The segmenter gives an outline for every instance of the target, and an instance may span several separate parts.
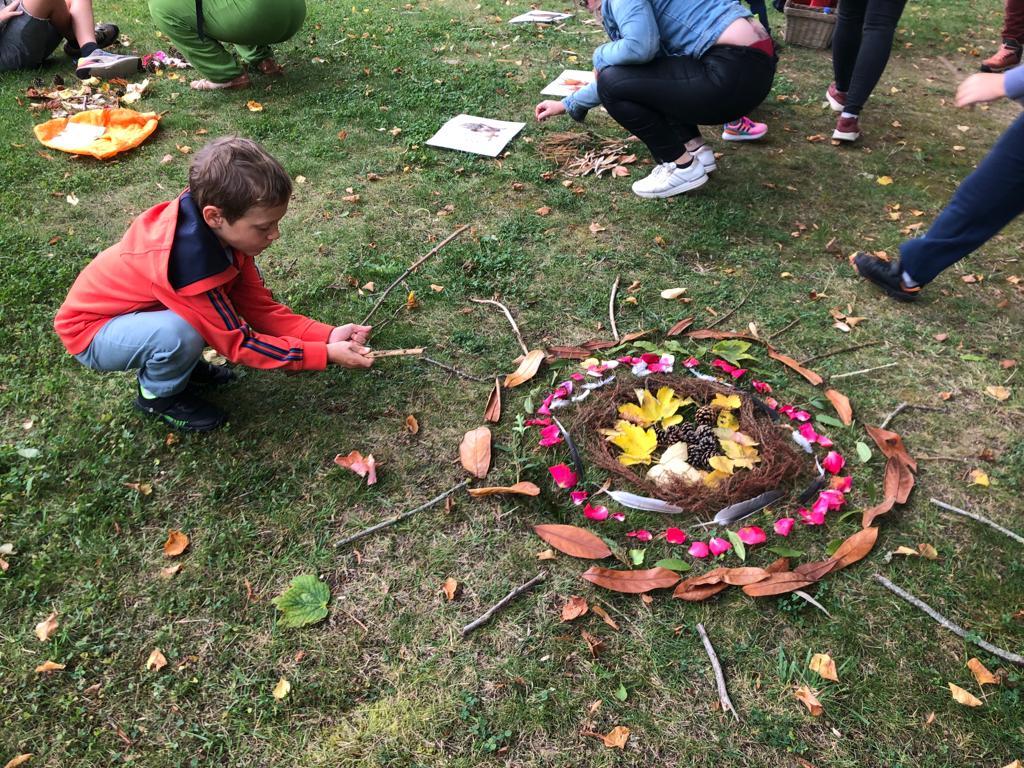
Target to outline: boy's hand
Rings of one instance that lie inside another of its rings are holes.
[[[339,327],[335,327],[329,335],[328,343],[351,340],[360,344],[365,344],[368,340],[373,326],[358,325],[353,323],[349,323]]]
[[[965,79],[957,89],[956,98],[956,106],[961,107],[966,107],[976,103],[989,102],[1006,96],[1004,81],[1004,75],[1000,73],[976,73]]]
[[[537,104],[535,108],[535,117],[537,121],[543,121],[549,118],[557,115],[564,114],[566,110],[561,101],[550,100],[546,100]]]
[[[14,17],[22,14],[22,10],[19,9],[17,3],[13,3],[1,9],[0,10],[0,22],[6,21]]]
[[[373,365],[374,359],[370,354],[370,349],[355,341],[345,340],[327,344],[327,356],[329,362],[347,368],[368,368]]]

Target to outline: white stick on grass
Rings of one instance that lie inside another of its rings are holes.
[[[718,690],[719,699],[724,712],[731,712],[737,723],[740,719],[739,716],[729,697],[725,682],[724,675],[716,653],[707,633],[702,623],[698,623],[696,627],[712,666]]]

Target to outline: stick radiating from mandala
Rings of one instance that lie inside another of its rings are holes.
[[[720,702],[724,712],[731,712],[737,723],[740,719],[739,716],[732,703],[727,690],[723,672],[713,646],[702,623],[698,623],[696,627],[703,643],[706,652],[712,665],[717,686]]]

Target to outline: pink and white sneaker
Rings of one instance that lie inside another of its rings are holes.
[[[766,133],[768,128],[766,124],[754,121],[745,116],[736,121],[725,124],[723,128],[722,139],[728,141],[749,141],[761,139]]]

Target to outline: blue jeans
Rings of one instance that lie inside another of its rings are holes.
[[[905,242],[900,247],[900,266],[913,280],[922,285],[929,283],[944,270],[977,249],[1001,230],[1024,210],[1024,114],[1013,122],[978,166],[960,185],[949,202],[923,237]]]
[[[115,317],[108,321],[95,336],[87,349],[74,357],[82,364],[95,371],[121,371],[138,369],[139,384],[154,396],[165,397],[184,391],[194,366],[199,362],[205,343],[201,335],[181,317],[170,310],[131,313]]]

